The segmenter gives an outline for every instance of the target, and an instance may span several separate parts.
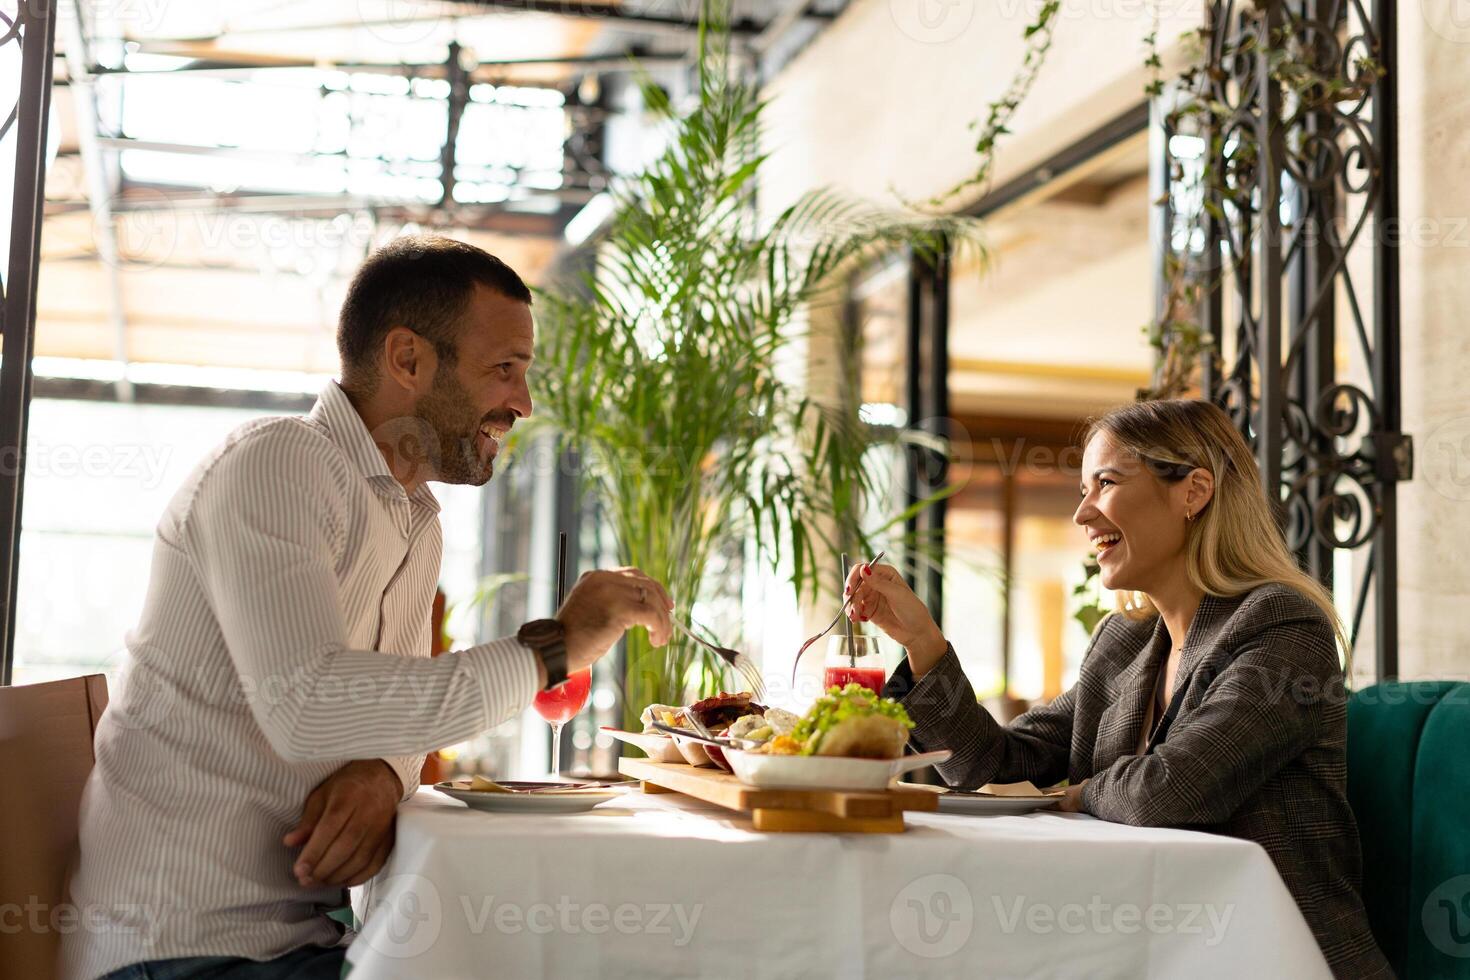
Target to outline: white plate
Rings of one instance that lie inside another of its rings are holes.
[[[439,782],[434,787],[437,791],[463,802],[469,807],[484,811],[536,813],[549,814],[583,812],[616,797],[619,793],[609,790],[592,789],[561,793],[523,793],[511,794],[458,789],[448,782]]]
[[[945,761],[952,754],[948,749],[890,760],[880,760],[816,756],[787,756],[735,751],[725,753],[737,777],[743,782],[754,787],[776,789],[825,789],[882,791],[904,773]]]
[[[686,761],[671,736],[659,733],[649,733],[631,732],[604,726],[601,731],[616,739],[635,746],[645,752],[652,761],[667,763],[676,763]]]
[[[975,815],[1015,815],[1028,813],[1056,806],[1063,797],[1058,796],[1042,797],[996,797],[947,792],[939,795],[938,808],[940,812]]]
[[[676,736],[670,736],[685,762],[694,767],[707,768],[724,768],[727,772],[729,767],[723,767],[709,754],[708,747],[703,743],[687,738]]]

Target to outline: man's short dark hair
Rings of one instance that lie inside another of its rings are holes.
[[[377,384],[376,357],[390,328],[404,325],[433,344],[441,361],[450,366],[455,363],[457,333],[477,283],[509,298],[530,304],[533,296],[519,275],[500,259],[472,245],[444,237],[424,235],[400,237],[370,255],[353,278],[340,312],[337,339],[344,387],[370,392]]]

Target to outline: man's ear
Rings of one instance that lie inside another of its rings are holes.
[[[384,366],[383,373],[387,382],[402,390],[416,394],[421,393],[431,380],[434,368],[434,358],[431,345],[409,328],[395,325],[386,334],[383,343]]]
[[[1186,509],[1188,514],[1196,516],[1208,505],[1213,498],[1214,488],[1214,476],[1212,472],[1202,467],[1196,467],[1186,478],[1187,489],[1186,496]]]

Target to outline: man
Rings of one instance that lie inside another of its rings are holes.
[[[437,503],[424,481],[484,485],[506,432],[533,409],[526,382],[534,336],[530,291],[509,267],[475,247],[441,238],[402,238],[370,257],[353,280],[339,317],[342,384],[328,383],[310,416],[260,419],[235,430],[184,482],[159,524],[149,588],[139,625],[129,634],[124,679],[96,733],[96,761],[81,812],[81,857],[71,891],[84,927],[65,937],[64,972],[71,977],[338,977],[343,960],[342,928],[325,914],[383,865],[391,845],[395,806],[415,791],[424,752],[474,736],[523,710],[537,692],[595,661],[630,627],[644,626],[657,646],[668,641],[670,601],[663,588],[634,568],[587,573],[578,581],[554,619],[529,624],[512,637],[430,660],[430,612],[442,552]]]

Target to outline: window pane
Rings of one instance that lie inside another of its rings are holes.
[[[235,409],[145,405],[36,398],[31,407],[18,588],[15,683],[24,684],[101,671],[111,673],[119,666],[125,633],[135,625],[147,586],[154,528],[173,494],[194,466],[235,427],[267,412]]]

